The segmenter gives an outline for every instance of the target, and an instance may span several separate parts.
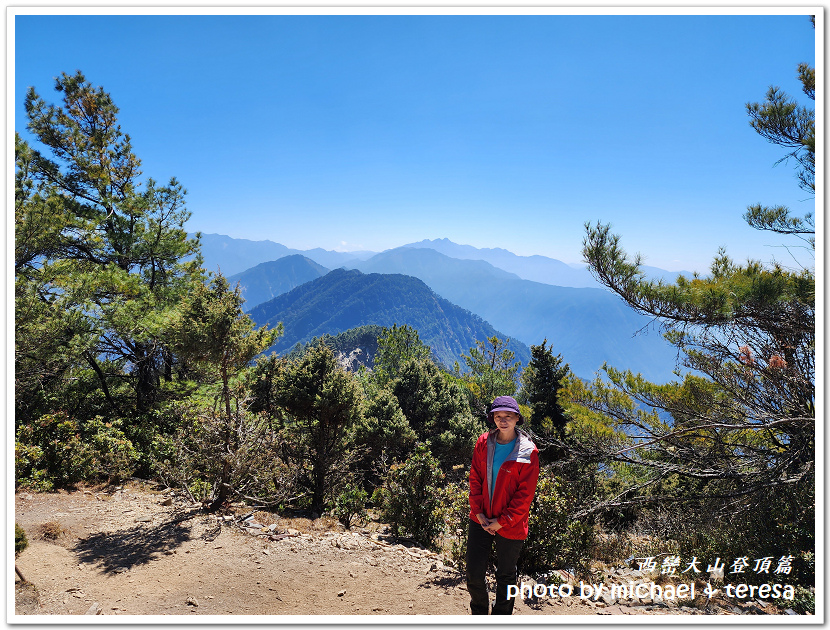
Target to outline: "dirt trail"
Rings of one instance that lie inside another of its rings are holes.
[[[66,493],[16,495],[15,521],[26,530],[30,545],[16,561],[30,585],[16,581],[16,615],[467,615],[468,597],[463,580],[435,554],[422,549],[384,542],[376,523],[349,533],[330,519],[280,519],[258,512],[254,518],[270,529],[242,530],[238,519],[252,510],[239,509],[235,520],[222,521],[174,498],[136,484],[116,490],[89,489]],[[701,614],[698,610],[651,610],[589,605],[574,597],[566,600],[517,601],[514,615]]]

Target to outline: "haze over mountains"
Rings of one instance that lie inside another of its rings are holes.
[[[366,259],[374,255],[374,252],[361,252],[343,253],[325,250],[320,248],[304,251],[292,249],[269,240],[259,241],[232,238],[228,236],[216,234],[201,234],[201,248],[205,269],[212,272],[219,270],[227,277],[237,274],[261,263],[274,261],[292,254],[300,254],[329,269],[340,267],[350,261]]]
[[[274,261],[289,255],[300,254],[329,269],[337,268],[368,260],[380,253],[370,251],[338,252],[317,248],[309,250],[295,250],[269,240],[255,241],[216,234],[201,234],[201,247],[205,268],[213,273],[219,269],[227,277],[240,273],[261,263]],[[477,248],[467,245],[460,245],[446,239],[434,239],[408,244],[394,249],[411,248],[430,249],[455,259],[484,261],[499,269],[516,274],[519,278],[559,286],[579,288],[602,288],[585,268],[575,268],[561,261],[543,256],[520,256],[499,248]],[[673,282],[679,274],[692,275],[687,271],[669,271],[644,265],[643,270],[651,278]]]
[[[539,255],[529,256],[520,256],[501,248],[477,248],[467,245],[459,245],[445,238],[443,239],[426,240],[405,245],[402,247],[431,249],[452,258],[486,261],[498,268],[514,273],[523,279],[559,286],[579,288],[602,288],[601,284],[596,281],[585,266],[574,267],[558,260]],[[648,277],[673,282],[680,273],[690,277],[691,273],[686,271],[674,272],[646,265],[641,267]],[[360,256],[360,260],[366,260],[366,256]]]
[[[496,333],[521,343],[517,355],[526,355],[526,347],[547,340],[579,376],[590,379],[605,361],[616,367],[630,369],[655,382],[671,380],[677,353],[650,324],[650,320],[629,309],[620,299],[605,289],[561,286],[525,279],[521,275],[541,274],[543,269],[559,270],[559,278],[578,271],[552,258],[516,256],[505,250],[478,250],[443,240],[423,242],[378,253],[345,254],[316,249],[298,254],[276,243],[247,241],[208,234],[211,247],[203,248],[206,269],[224,269],[255,260],[257,255],[283,255],[276,260],[261,262],[229,277],[232,283],[239,282],[247,301],[246,308],[258,324],[283,322],[287,332],[274,348],[281,353],[313,336],[337,333],[362,324],[412,324],[441,360],[450,365],[476,341]],[[453,309],[467,312],[482,323],[472,324]],[[337,263],[340,273],[333,273],[321,260]],[[430,244],[459,256],[453,257],[426,246]],[[482,259],[472,258],[476,251],[482,252]],[[579,282],[579,274],[570,276],[572,282]],[[426,297],[430,288],[437,296]],[[420,288],[414,277],[427,286]],[[362,272],[345,273],[345,268]]]

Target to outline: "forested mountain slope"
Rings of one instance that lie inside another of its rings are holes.
[[[298,343],[305,343],[315,337],[327,334],[331,335],[360,326],[371,324],[390,327],[394,324],[409,325],[417,330],[422,341],[431,347],[436,357],[448,367],[457,361],[464,367],[462,356],[480,340],[496,335],[503,339],[509,337],[478,316],[455,305],[433,292],[426,284],[414,277],[398,274],[364,274],[356,270],[337,269],[324,276],[295,288],[291,291],[251,309],[249,314],[258,325],[275,326],[282,321],[286,331],[268,351],[286,352]],[[528,364],[530,356],[528,347],[515,339],[508,346],[524,366]]]

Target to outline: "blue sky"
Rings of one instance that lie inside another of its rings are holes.
[[[506,16],[398,15],[286,16],[16,15],[15,28],[14,124],[26,136],[22,102],[29,85],[51,102],[58,101],[52,77],[79,69],[112,94],[146,175],[162,182],[174,176],[188,189],[189,229],[257,240],[269,239],[292,247],[379,251],[422,239],[444,238],[478,247],[503,247],[521,255],[540,254],[577,264],[586,221],[611,222],[627,250],[644,254],[647,263],[664,268],[705,271],[720,245],[735,258],[792,261],[783,244],[798,246],[798,240],[751,230],[740,217],[749,203],[786,204],[800,215],[814,210],[814,200],[798,188],[793,164],[774,164],[786,151],[767,143],[750,128],[744,104],[761,100],[772,83],[811,107],[795,76],[798,62],[815,63],[815,32],[803,15],[528,15]]]

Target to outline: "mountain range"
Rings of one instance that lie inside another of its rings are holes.
[[[500,331],[529,345],[539,344],[546,338],[556,353],[560,353],[576,374],[584,377],[592,375],[606,361],[613,366],[631,369],[652,380],[670,379],[675,362],[675,350],[654,330],[649,331],[650,320],[629,308],[615,295],[606,290],[554,286],[522,279],[482,261],[460,260],[447,257],[433,250],[404,247],[379,254],[366,261],[351,265],[366,273],[408,273],[423,280],[431,289],[453,303],[479,315]]]
[[[217,234],[201,234],[201,249],[205,268],[213,273],[219,270],[227,277],[240,273],[261,263],[274,261],[287,256],[300,254],[329,269],[352,265],[369,259],[379,254],[371,251],[339,252],[321,249],[297,250],[268,240],[260,241],[233,238]],[[407,244],[396,249],[407,248],[431,249],[454,259],[485,261],[497,268],[514,274],[522,279],[558,286],[581,288],[602,288],[585,267],[575,268],[559,260],[543,256],[520,256],[499,248],[477,248],[467,245],[459,245],[447,239],[434,239]],[[680,273],[691,276],[688,271],[674,272],[643,265],[643,272],[650,278],[673,282]]]
[[[579,288],[601,288],[602,286],[591,274],[585,266],[574,267],[558,260],[539,255],[527,256],[520,256],[502,248],[477,248],[467,245],[459,245],[445,238],[443,239],[426,240],[402,246],[404,247],[430,249],[456,259],[483,260],[501,269],[514,273],[523,279],[559,286]],[[689,271],[669,271],[644,264],[641,269],[649,278],[662,280],[673,283],[680,274],[691,276]],[[361,253],[360,260],[366,260],[365,253]]]
[[[520,274],[507,270],[482,259],[450,257],[424,245],[430,243],[461,256],[472,256],[477,250],[495,261],[535,257],[516,257],[505,250],[478,250],[442,239],[422,242],[373,255],[363,252],[359,257],[316,249],[255,265],[229,278],[242,288],[248,310],[258,323],[283,321],[287,333],[275,348],[283,351],[314,336],[327,333],[332,335],[347,329],[343,325],[411,323],[403,319],[408,310],[418,308],[410,301],[404,300],[401,285],[392,282],[382,289],[376,277],[373,288],[361,286],[350,276],[336,273],[323,284],[316,281],[333,273],[318,260],[331,260],[344,269],[357,270],[366,276],[385,275],[409,276],[418,279],[448,304],[475,315],[503,338],[509,338],[525,347],[546,340],[579,377],[591,378],[604,362],[639,373],[656,382],[672,379],[676,361],[676,350],[663,339],[650,320],[632,311],[616,296],[605,289],[558,286],[525,279]],[[414,315],[421,326],[430,327],[430,345],[437,344],[436,354],[450,364],[473,345],[465,331],[452,330],[444,324],[428,323],[426,311]],[[211,241],[224,244],[220,250],[214,248],[210,254],[222,269],[227,268],[216,252],[239,252],[253,242],[222,237]],[[284,247],[272,242],[261,250],[281,253]],[[269,306],[266,313],[259,307],[284,295],[285,299]],[[452,321],[463,328],[471,327],[456,316]],[[287,295],[299,287],[305,287],[288,301]],[[547,258],[550,268],[565,264]],[[495,333],[479,333],[479,341]],[[439,341],[438,330],[449,339]],[[427,335],[419,329],[422,339],[427,342]]]
[[[343,253],[316,248],[309,250],[297,250],[269,240],[259,241],[232,238],[228,236],[216,234],[201,234],[200,238],[204,267],[207,271],[214,272],[218,270],[227,278],[265,262],[274,261],[289,255],[300,254],[329,269],[339,267],[351,261],[367,259],[375,254],[374,252],[359,252]]]
[[[433,292],[426,284],[414,277],[400,274],[364,274],[356,270],[336,269],[321,277],[303,284],[273,299],[252,308],[248,313],[256,324],[274,327],[282,321],[285,332],[267,352],[283,353],[324,334],[332,335],[369,324],[388,327],[407,324],[417,330],[421,341],[430,346],[434,355],[448,368],[457,361],[464,367],[463,354],[467,354],[476,342],[493,336],[506,337],[481,318],[451,303]],[[512,339],[508,345],[522,365],[527,365],[530,358],[529,347]]]

